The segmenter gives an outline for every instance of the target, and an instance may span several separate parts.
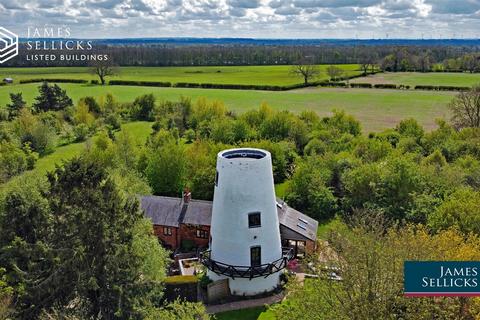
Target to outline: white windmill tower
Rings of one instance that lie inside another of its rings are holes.
[[[280,272],[286,265],[291,256],[282,251],[272,169],[271,155],[267,150],[249,149],[233,149],[220,152],[217,157],[217,169],[212,213],[210,249],[202,255],[202,261],[208,268],[208,276],[213,280],[228,279],[231,293],[237,295],[254,295],[275,289],[279,283]]]

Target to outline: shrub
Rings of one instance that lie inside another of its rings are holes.
[[[109,125],[115,130],[120,129],[121,125],[121,120],[119,115],[112,113],[114,114],[109,114],[105,119],[105,124]]]
[[[21,149],[17,147],[11,142],[2,141],[0,144],[0,182],[5,182],[10,178],[28,169],[33,164],[27,158],[27,154]]]
[[[206,273],[203,273],[201,277],[199,279],[199,284],[202,289],[207,289],[208,284],[212,283],[214,281],[210,279]]]
[[[187,143],[191,143],[195,140],[196,136],[196,134],[194,130],[193,129],[189,129],[184,132],[184,137],[187,141]]]
[[[136,120],[151,121],[153,120],[153,111],[155,107],[155,98],[153,94],[146,94],[136,98],[133,103],[130,113],[131,117]]]
[[[84,141],[85,141],[88,136],[90,132],[90,130],[88,126],[86,124],[82,123],[73,128],[74,138],[75,136],[75,141],[79,142]]]

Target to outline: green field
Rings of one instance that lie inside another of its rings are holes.
[[[100,86],[73,84],[60,84],[75,101],[87,95],[97,97],[110,93],[116,96],[118,100],[125,102],[131,101],[140,94],[153,93],[160,100],[177,100],[182,96],[189,97],[195,100],[200,97],[223,101],[229,109],[239,112],[259,107],[262,102],[266,102],[276,109],[287,110],[297,112],[309,109],[314,110],[322,116],[329,115],[332,109],[341,109],[354,116],[362,123],[364,132],[377,131],[393,127],[402,119],[412,117],[416,119],[427,129],[433,129],[435,125],[435,118],[448,117],[448,110],[447,105],[455,93],[447,92],[360,89],[310,88],[279,92],[244,90],[167,88],[123,86]],[[9,92],[22,92],[27,103],[32,103],[38,94],[37,88],[40,84],[26,84],[24,85],[11,85],[0,87],[0,106],[4,106],[9,102]]]
[[[412,87],[416,85],[426,85],[449,86],[453,86],[468,87],[476,84],[480,84],[480,73],[473,74],[467,73],[430,73],[408,72],[397,72],[395,73],[380,73],[360,78],[352,79],[350,82],[380,84],[387,84],[408,85]]]
[[[150,81],[161,81],[174,83],[181,82],[206,83],[233,84],[274,85],[286,85],[302,83],[303,78],[290,74],[291,66],[213,66],[211,67],[121,67],[117,76],[107,78],[107,80],[127,80]],[[17,81],[23,79],[46,78],[84,79],[86,80],[99,79],[90,73],[87,67],[38,67],[36,68],[0,68],[0,80],[6,77],[10,77]],[[345,71],[345,75],[353,75],[361,73],[358,65],[338,65]],[[321,73],[317,80],[327,80],[328,77],[325,71],[326,65],[320,66]]]

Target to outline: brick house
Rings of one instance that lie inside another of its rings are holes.
[[[146,217],[152,221],[155,233],[162,245],[168,249],[173,250],[180,248],[207,248],[209,244],[210,229],[212,214],[212,202],[208,201],[191,199],[190,193],[186,193],[183,198],[178,198],[159,196],[145,196],[141,197],[141,207]],[[279,225],[282,243],[282,247],[292,247],[297,257],[303,257],[305,253],[310,253],[314,251],[316,247],[316,237],[318,226],[318,222],[306,215],[288,206],[284,201],[277,199],[277,211],[279,219]]]

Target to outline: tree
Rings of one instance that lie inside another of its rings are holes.
[[[289,185],[286,195],[286,201],[295,208],[304,212],[315,219],[321,220],[325,220],[334,216],[338,208],[337,204],[337,200],[333,193],[333,189],[329,185],[332,179],[332,172],[323,165],[319,157],[308,157],[305,161],[301,162],[291,179]]]
[[[23,99],[21,91],[20,93],[10,93],[10,95],[11,103],[6,105],[6,106],[8,113],[9,120],[15,119],[20,113],[20,110],[26,106],[26,102]]]
[[[165,275],[167,255],[153,235],[151,224],[144,219],[135,197],[119,190],[104,168],[94,162],[76,158],[48,174],[48,184],[41,193],[30,190],[8,194],[1,226],[0,245],[0,263],[6,266],[10,279],[16,279],[16,310],[21,319],[36,319],[43,311],[50,312],[53,307],[61,311],[70,310],[79,310],[84,318],[119,319],[143,319],[148,309],[153,308],[162,294],[161,282]]]
[[[32,114],[28,109],[24,108],[21,111],[19,116],[14,121],[13,125],[15,133],[22,145],[28,145],[33,150],[41,155],[47,154],[53,151],[56,145],[56,139],[57,137],[53,128],[39,119],[39,117]]]
[[[410,226],[403,228],[396,227],[385,230],[385,223],[372,212],[358,212],[368,218],[362,220],[358,217],[351,222],[352,228],[339,226],[327,236],[328,242],[322,245],[322,263],[318,259],[311,259],[319,278],[306,280],[302,286],[296,281],[290,281],[288,287],[288,302],[275,305],[270,309],[278,320],[299,319],[325,320],[330,319],[355,320],[394,319],[418,320],[439,319],[474,319],[476,314],[473,299],[445,297],[427,298],[413,298],[404,297],[403,266],[405,260],[447,260],[476,261],[480,256],[480,239],[475,235],[466,236],[454,229],[446,230],[434,235],[430,234],[426,228]],[[342,281],[328,280],[333,269],[341,277]]]
[[[183,189],[185,181],[186,163],[185,153],[183,147],[172,141],[173,142],[168,142],[158,148],[151,149],[151,153],[148,158],[148,162],[145,171],[146,176],[153,190],[155,195],[178,196]]]
[[[136,120],[149,121],[153,121],[153,111],[155,107],[155,96],[152,94],[146,94],[136,98],[133,103],[132,107],[130,111],[131,117]]]
[[[327,73],[329,76],[331,80],[331,81],[335,81],[343,74],[343,70],[340,68],[336,66],[332,65],[331,64],[328,68],[327,66]]]
[[[0,143],[0,182],[5,182],[10,178],[28,169],[32,169],[39,155],[34,152],[31,152],[30,148],[25,148],[25,151],[15,145],[11,142],[8,142],[3,139]]]
[[[43,82],[41,86],[39,86],[39,96],[35,97],[36,102],[32,106],[36,112],[55,111],[65,110],[68,107],[73,105],[71,98],[67,95],[66,91],[62,89],[56,84],[49,86],[47,82]]]
[[[291,67],[290,72],[291,73],[295,75],[300,76],[304,79],[304,85],[308,85],[309,81],[319,76],[320,72],[320,68],[316,65],[310,64],[304,61],[300,61],[295,65]]]
[[[452,226],[455,226],[465,233],[473,232],[480,235],[480,192],[477,192],[469,188],[461,188],[448,197],[428,218],[428,225],[435,230],[446,229]]]
[[[183,302],[177,300],[166,305],[161,308],[154,309],[151,313],[147,315],[146,320],[168,319],[189,320],[208,320],[212,319],[206,311],[205,305],[201,303]]]
[[[101,114],[102,112],[100,105],[96,100],[94,97],[88,96],[80,99],[79,102],[85,103],[88,107],[88,111],[97,115]]]
[[[451,110],[452,114],[451,120],[454,126],[458,129],[466,127],[473,127],[477,128],[480,127],[480,85],[478,85],[473,87],[470,91],[462,92],[453,99],[449,105],[449,109]]]
[[[98,60],[92,63],[90,67],[90,73],[98,76],[102,85],[104,85],[106,81],[105,82],[105,78],[109,76],[113,76],[118,74],[118,70],[110,59],[100,61]]]
[[[91,127],[94,123],[95,119],[94,115],[89,111],[89,107],[84,100],[80,100],[75,108],[74,114],[73,116],[75,124],[80,125],[78,124],[83,124],[87,126],[87,127]]]

